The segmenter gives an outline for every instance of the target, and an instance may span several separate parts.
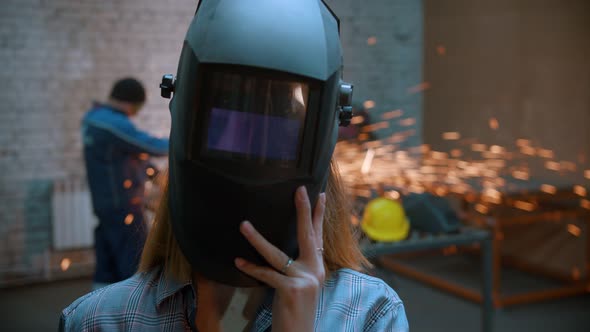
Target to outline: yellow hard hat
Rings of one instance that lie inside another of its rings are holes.
[[[402,240],[407,237],[409,231],[410,225],[407,219],[402,205],[398,202],[387,198],[380,197],[370,201],[365,208],[363,218],[361,225],[362,229],[368,237],[375,241],[389,242]]]

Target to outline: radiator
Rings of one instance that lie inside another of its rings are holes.
[[[92,206],[90,194],[85,179],[68,179],[55,181],[52,199],[53,246],[54,250],[62,250],[88,248],[94,246],[93,233],[97,224],[97,220],[92,211]]]

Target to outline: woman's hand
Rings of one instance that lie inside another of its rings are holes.
[[[274,331],[313,331],[318,299],[325,277],[325,272],[322,254],[323,249],[322,228],[325,206],[325,193],[321,193],[312,214],[309,198],[304,186],[298,188],[295,197],[295,203],[297,211],[297,235],[299,247],[299,256],[296,260],[289,257],[269,242],[246,221],[241,224],[240,229],[243,235],[266,260],[272,267],[262,267],[248,262],[241,258],[236,258],[235,263],[238,269],[276,289],[272,309],[272,325]]]

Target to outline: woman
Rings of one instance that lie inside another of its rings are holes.
[[[237,289],[252,289],[244,312],[247,331],[406,331],[408,327],[402,303],[394,291],[382,281],[359,272],[368,263],[359,250],[351,229],[349,211],[332,157],[339,125],[349,124],[351,117],[352,85],[342,81],[342,52],[339,39],[339,20],[321,0],[202,0],[184,41],[176,77],[165,75],[161,85],[163,97],[174,96],[170,103],[171,123],[168,184],[157,214],[154,227],[147,239],[138,273],[129,279],[82,297],[64,310],[61,322],[62,330],[111,330],[220,331],[222,320],[238,321],[243,315],[228,309]],[[224,132],[229,122],[234,119],[230,133]],[[219,144],[225,134],[232,136]]]
[[[334,162],[332,162],[326,192],[312,211],[304,188],[298,189],[295,200],[298,218],[298,240],[301,255],[287,266],[282,264],[286,256],[269,243],[247,222],[241,224],[240,229],[243,235],[274,268],[257,266],[238,258],[235,263],[241,271],[271,286],[256,289],[262,293],[262,300],[253,317],[246,317],[249,322],[244,331],[251,331],[294,331],[408,331],[408,325],[403,305],[396,293],[383,281],[360,272],[368,263],[360,251],[351,226],[344,192]],[[166,189],[144,249],[138,273],[131,278],[81,297],[63,311],[60,323],[61,331],[220,331],[222,319],[236,288],[211,281],[192,271],[191,267],[178,246],[171,229]],[[252,294],[250,299],[255,299],[258,294]]]

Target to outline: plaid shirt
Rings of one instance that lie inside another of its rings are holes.
[[[149,273],[139,273],[124,281],[99,289],[76,300],[62,312],[60,323],[60,331],[197,331],[194,325],[196,291],[190,282],[179,282],[167,277],[159,268]],[[405,332],[409,330],[408,323],[402,302],[394,290],[381,280],[349,269],[342,269],[335,272],[326,280],[319,299],[315,325],[315,331],[376,331]],[[273,297],[269,296],[259,308],[252,326],[252,331],[270,331],[272,318],[271,305]]]

